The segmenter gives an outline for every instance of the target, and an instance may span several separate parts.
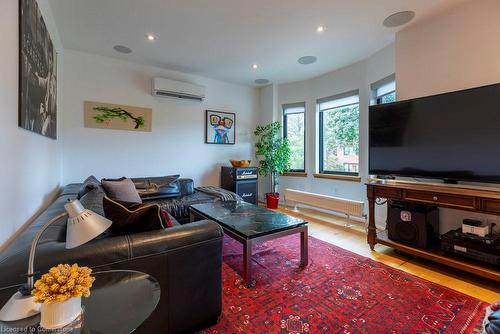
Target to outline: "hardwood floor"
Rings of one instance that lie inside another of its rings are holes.
[[[309,222],[309,235],[351,251],[428,280],[477,298],[491,303],[500,299],[500,283],[482,278],[459,270],[422,259],[415,258],[399,253],[388,247],[377,244],[373,253],[366,242],[365,224],[353,222],[353,226],[349,228],[345,227],[346,220],[340,217],[323,213],[318,211],[301,208],[298,213],[290,209],[281,208],[277,210],[284,213],[301,218]]]

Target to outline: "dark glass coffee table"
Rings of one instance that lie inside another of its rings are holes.
[[[39,327],[40,315],[13,322],[0,322],[0,333],[49,333],[82,334],[129,334],[135,331],[151,314],[155,310],[160,298],[160,285],[152,276],[138,271],[118,270],[110,271],[96,272],[92,274],[96,279],[91,290],[91,295],[87,298],[82,298],[83,313],[79,318],[62,329],[49,330]]]
[[[278,212],[259,207],[249,203],[229,201],[223,202],[190,205],[190,220],[194,221],[200,218],[213,220],[220,224],[225,233],[237,241],[243,244],[243,275],[244,282],[247,287],[251,286],[252,281],[251,274],[251,263],[252,245],[257,242],[261,242],[297,233],[301,233],[301,266],[307,266],[308,262],[308,225],[304,220],[286,215]]]

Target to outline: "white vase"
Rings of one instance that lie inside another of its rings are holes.
[[[43,328],[50,329],[61,328],[75,320],[79,316],[81,312],[81,297],[76,298],[71,298],[65,301],[60,302],[56,302],[48,304],[42,304],[41,309],[41,319],[40,324]]]

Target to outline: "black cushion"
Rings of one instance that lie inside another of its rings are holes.
[[[105,195],[104,190],[101,188],[96,188],[88,192],[81,198],[80,197],[80,201],[84,208],[88,209],[102,216],[104,216],[103,204],[103,199]]]
[[[179,185],[181,196],[190,195],[194,193],[194,181],[191,179],[186,178],[182,178],[177,181]]]
[[[87,193],[94,189],[101,187],[101,183],[99,182],[95,176],[91,175],[92,176],[87,177],[81,186],[78,193],[78,197],[79,199],[81,198]]]
[[[153,177],[131,178],[137,189],[142,200],[146,200],[167,198],[180,196],[181,192],[180,191],[179,184],[177,181],[180,175],[171,175],[167,176]]]

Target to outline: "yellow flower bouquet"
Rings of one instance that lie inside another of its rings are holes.
[[[52,268],[39,279],[35,283],[32,292],[36,302],[46,304],[50,304],[56,302],[62,302],[72,298],[88,297],[90,294],[90,289],[95,279],[91,274],[92,270],[87,267],[80,267],[76,264],[71,265],[67,264],[60,264],[57,266]]]

